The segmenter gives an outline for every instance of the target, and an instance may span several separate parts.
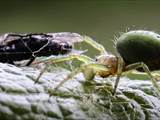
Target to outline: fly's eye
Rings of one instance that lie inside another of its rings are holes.
[[[68,49],[72,49],[72,46],[68,44],[65,44],[63,47],[63,48]]]
[[[95,59],[96,63],[98,60],[96,57]]]
[[[72,45],[65,43],[61,43],[62,48],[63,50],[67,50],[72,49]]]

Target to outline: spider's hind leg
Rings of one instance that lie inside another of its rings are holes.
[[[123,71],[124,66],[124,62],[122,58],[123,57],[118,56],[120,57],[117,57],[118,62],[117,65],[118,65],[117,68],[117,76],[114,87],[113,91],[113,95],[115,95],[117,87],[118,87],[119,82],[121,75]]]
[[[139,62],[131,64],[127,66],[126,65],[125,71],[134,70],[132,69],[142,68],[148,75],[152,81],[152,83],[158,94],[160,97],[160,87],[157,82],[156,78],[154,78],[149,69],[147,65],[142,62]]]

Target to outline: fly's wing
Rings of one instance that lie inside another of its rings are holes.
[[[69,45],[70,43],[73,47],[75,43],[79,43],[84,41],[84,37],[81,35],[77,33],[65,32],[60,32],[58,33],[47,33],[47,35],[52,36],[51,39],[52,40],[55,42],[62,42],[60,43],[67,42]],[[69,54],[82,54],[86,52],[86,50],[80,50],[72,49]]]
[[[17,33],[19,34],[15,33],[7,33],[0,36],[0,45],[7,45],[15,41],[21,39],[19,38],[23,37],[31,36],[38,39],[41,39],[45,37],[49,39],[61,42],[67,42],[73,44],[78,42],[82,42],[83,41],[83,37],[81,35],[77,33],[65,32],[60,32],[58,33],[27,33],[21,34]]]
[[[53,40],[61,42],[67,42],[72,44],[73,43],[83,42],[83,36],[81,36],[81,35],[77,33],[65,32],[60,32],[58,33],[47,33],[47,35],[51,35]]]
[[[4,46],[10,44],[15,41],[19,40],[21,38],[22,34],[10,33],[6,33],[0,36],[0,46]]]

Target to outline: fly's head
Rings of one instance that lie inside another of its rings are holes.
[[[63,54],[64,51],[64,53],[71,52],[73,48],[73,44],[72,44],[68,42],[63,42],[59,43],[60,48]]]
[[[73,48],[73,44],[68,42],[55,40],[51,40],[53,41],[49,42],[47,46],[50,52],[52,52],[52,54],[58,54],[56,55],[61,54],[66,54],[71,52]]]

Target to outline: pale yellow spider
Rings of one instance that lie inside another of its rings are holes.
[[[108,53],[102,45],[93,40],[89,37],[85,36],[83,41],[89,44],[99,51],[100,51],[100,55],[94,59],[91,58],[83,54],[71,54],[71,55],[53,58],[51,57],[48,59],[41,60],[40,62],[49,63],[55,63],[73,60],[74,59],[76,59],[83,62],[84,64],[74,70],[61,82],[53,89],[56,90],[61,86],[67,81],[71,79],[76,75],[81,72],[83,73],[86,80],[93,80],[96,75],[101,77],[103,78],[107,78],[105,77],[116,75],[116,81],[114,87],[113,94],[115,94],[119,81],[120,77],[122,73],[123,72],[139,68],[142,68],[148,75],[152,81],[153,85],[157,91],[157,92],[160,96],[160,88],[156,81],[156,80],[152,75],[147,65],[142,62],[139,62],[131,64],[126,66],[124,61],[123,61],[122,57],[118,56],[118,57]],[[41,72],[36,81],[38,81],[40,77],[43,73],[45,69]]]

